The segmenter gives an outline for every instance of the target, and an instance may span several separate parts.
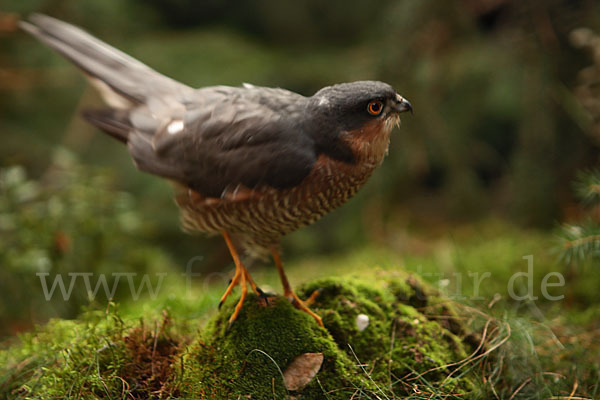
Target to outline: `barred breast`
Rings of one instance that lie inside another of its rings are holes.
[[[237,188],[219,199],[205,198],[190,190],[182,190],[176,195],[176,200],[182,212],[182,223],[185,230],[193,232],[220,233],[224,230],[234,234],[241,234],[248,245],[268,248],[279,243],[281,237],[315,221],[347,201],[362,187],[376,167],[375,163],[362,163],[358,166],[349,166],[322,156],[309,176],[298,186],[284,190],[265,189],[261,190],[250,190],[246,188]]]
[[[381,122],[374,122],[355,132],[348,132],[346,139],[356,157],[356,163],[349,164],[321,155],[310,173],[299,185],[289,189],[281,190],[270,188],[251,189],[239,186],[224,192],[221,198],[206,198],[188,188],[180,187],[176,195],[176,200],[181,210],[183,229],[189,232],[221,233],[225,230],[241,238],[247,250],[256,255],[264,254],[270,248],[277,245],[283,236],[294,231],[303,226],[309,225],[347,201],[364,185],[376,167],[380,165],[388,151],[390,133],[393,127],[398,122],[398,118],[389,118]]]

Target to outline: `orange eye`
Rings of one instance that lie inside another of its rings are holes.
[[[376,101],[372,101],[368,104],[367,109],[368,113],[374,116],[380,115],[382,113],[384,106],[383,108],[383,104],[381,101],[375,100]]]

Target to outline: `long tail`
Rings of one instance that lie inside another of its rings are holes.
[[[72,25],[48,16],[39,14],[34,14],[29,18],[29,22],[20,21],[21,28],[33,35],[64,56],[82,69],[92,77],[100,80],[106,84],[113,90],[133,101],[141,103],[145,102],[149,95],[167,92],[174,94],[192,89],[159,73],[137,60]]]
[[[153,103],[157,104],[157,109],[175,109],[192,94],[193,89],[157,72],[146,65],[74,26],[46,15],[34,14],[26,21],[20,21],[20,27],[37,38],[81,68],[111,108],[103,110],[89,110],[84,115],[90,122],[106,131],[119,140],[127,142],[128,121],[123,119],[127,114],[122,111],[144,104],[152,108]]]

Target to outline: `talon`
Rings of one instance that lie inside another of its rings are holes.
[[[284,296],[297,308],[313,317],[315,319],[319,326],[324,327],[322,320],[319,316],[308,308],[307,304],[300,299],[293,291],[285,274],[279,253],[278,249],[274,246],[271,250],[272,256],[280,277],[284,291]],[[316,295],[313,291],[313,294],[309,297],[309,302],[312,302],[318,295],[318,290]]]
[[[224,303],[224,300],[221,300],[218,305],[218,310],[220,311]]]
[[[256,290],[260,299],[264,300],[266,306],[268,306],[269,305],[268,296],[263,290],[258,287],[257,286]]]
[[[310,305],[315,304],[314,303],[321,293],[321,289],[317,289],[313,291],[313,292],[304,302],[305,305],[310,306]]]
[[[228,331],[233,323],[241,312],[248,288],[246,287],[248,282],[256,292],[257,288],[245,266],[243,265],[227,231],[223,231],[222,233],[230,252],[236,267],[234,276],[231,280],[219,304],[219,310],[227,298],[232,292],[235,286],[239,285],[241,289],[241,294],[235,309],[230,318],[227,330]]]
[[[289,291],[286,295],[285,293],[284,296],[289,299],[290,303],[296,308],[308,314],[313,317],[320,327],[324,327],[321,317],[310,309],[308,305],[313,302],[320,292],[316,290],[311,295],[305,302],[297,296],[290,288]]]

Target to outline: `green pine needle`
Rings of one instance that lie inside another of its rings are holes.
[[[567,264],[588,259],[600,259],[600,226],[589,219],[588,221],[580,226],[566,224],[562,226],[560,235],[561,239],[562,254],[562,258]]]
[[[600,204],[600,170],[596,169],[588,170],[578,173],[575,185],[575,190],[577,195],[581,200],[582,204],[589,207]]]

